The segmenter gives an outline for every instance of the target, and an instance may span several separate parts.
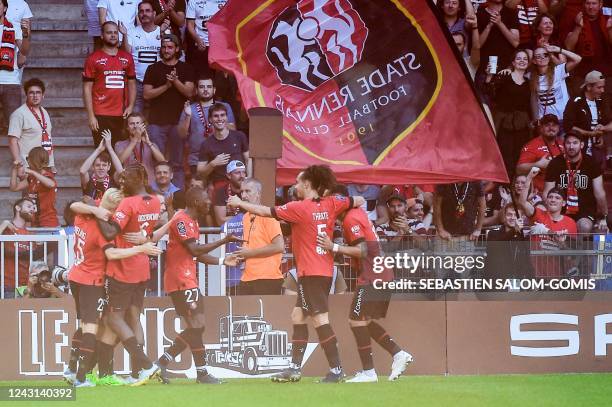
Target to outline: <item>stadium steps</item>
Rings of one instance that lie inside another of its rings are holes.
[[[47,88],[43,105],[49,111],[53,125],[53,134],[55,161],[57,171],[58,191],[56,207],[61,221],[64,205],[70,200],[77,199],[81,196],[79,176],[79,168],[83,161],[92,152],[93,144],[82,99],[82,86],[81,75],[85,58],[93,49],[93,45],[87,34],[87,23],[83,0],[27,0],[34,16],[32,20],[32,38],[31,51],[24,73],[24,81],[33,77],[39,78],[45,82]],[[12,160],[7,147],[7,137],[0,137],[0,219],[10,219],[12,215],[12,203],[22,195],[8,190]]]

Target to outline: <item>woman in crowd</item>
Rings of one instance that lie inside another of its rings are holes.
[[[569,99],[568,91],[565,80],[573,69],[581,62],[582,58],[576,54],[559,46],[549,45],[536,48],[533,53],[533,63],[530,75],[531,99],[532,113],[535,119],[539,119],[546,114],[553,114],[562,121],[565,107]],[[558,53],[568,58],[566,63],[555,64],[551,57],[551,53]]]
[[[24,197],[30,198],[36,205],[37,209],[35,221],[33,226],[42,227],[58,227],[59,223],[55,206],[56,200],[57,183],[55,179],[55,174],[49,169],[49,153],[42,147],[34,147],[28,154],[27,160],[29,167],[25,169],[21,161],[16,161],[13,166],[11,174],[10,187],[10,191],[24,191]]]
[[[513,180],[509,192],[506,187],[500,186],[499,191],[501,198],[501,207],[518,202],[519,197],[522,192],[527,186],[527,179],[526,175],[516,175]],[[543,205],[542,199],[533,186],[530,184],[527,201],[534,206]],[[519,208],[518,218],[520,219],[521,224],[525,226],[529,224],[529,218],[523,214]]]
[[[530,110],[531,93],[529,83],[526,77],[526,72],[529,66],[530,61],[528,53],[524,50],[516,50],[510,70],[504,70],[496,75],[487,74],[486,80],[488,93],[494,102],[494,120],[498,143],[509,177],[513,177],[522,146],[529,140],[530,132],[529,125],[532,120]]]
[[[561,44],[558,37],[558,29],[557,24],[553,16],[547,13],[543,13],[538,15],[538,16],[534,22],[535,31],[535,35],[532,41],[531,48],[527,51],[532,59],[533,53],[532,49],[549,45],[560,46]],[[558,53],[552,53],[550,56],[552,61],[557,65],[567,62],[567,58],[563,55]]]

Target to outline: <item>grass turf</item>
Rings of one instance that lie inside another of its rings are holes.
[[[387,382],[386,378],[378,383],[356,384],[318,384],[315,379],[305,378],[299,383],[276,384],[264,379],[230,380],[219,386],[197,385],[189,380],[174,380],[170,386],[153,382],[141,387],[102,387],[77,389],[76,402],[0,402],[1,407],[11,405],[22,406],[31,405],[107,407],[140,406],[186,407],[191,406],[284,406],[288,407],[307,406],[349,406],[353,407],[372,406],[382,407],[416,405],[475,406],[610,406],[612,402],[612,374],[559,374],[549,375],[448,376],[405,376],[395,382]],[[17,382],[0,382],[0,386],[23,386],[60,385],[60,381],[21,381]]]

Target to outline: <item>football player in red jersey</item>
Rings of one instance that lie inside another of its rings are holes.
[[[106,295],[104,287],[104,276],[107,260],[115,260],[129,257],[143,253],[154,256],[160,254],[162,250],[150,243],[123,249],[115,248],[113,243],[106,240],[101,234],[94,216],[81,214],[77,214],[75,221],[75,240],[74,251],[75,257],[74,264],[69,274],[70,288],[75,301],[77,318],[80,322],[79,328],[73,337],[72,349],[78,348],[80,362],[76,374],[72,371],[65,372],[65,377],[77,387],[89,387],[95,384],[85,380],[86,373],[91,370],[95,361],[93,357],[96,346],[96,336],[98,332],[98,324],[103,311],[106,300]],[[105,192],[100,203],[101,216],[107,216],[115,210],[123,198],[123,194],[115,188],[110,188]],[[82,203],[73,204],[78,213],[78,208]]]
[[[295,188],[299,201],[294,201],[282,206],[270,207],[248,203],[235,196],[228,198],[228,205],[242,209],[258,216],[272,217],[292,223],[293,249],[298,271],[298,293],[296,305],[291,315],[293,324],[292,349],[292,362],[289,368],[274,376],[272,380],[278,382],[295,382],[301,379],[301,366],[308,339],[307,318],[311,318],[330,367],[330,371],[321,382],[342,382],[345,376],[341,368],[335,333],[329,323],[328,310],[328,299],[333,273],[333,254],[317,245],[317,236],[332,234],[335,221],[339,214],[352,207],[358,207],[366,202],[362,197],[347,198],[340,196],[325,196],[334,189],[336,184],[335,176],[328,166],[314,165],[308,167],[297,176]]]
[[[321,236],[317,238],[318,243],[323,249],[348,256],[356,260],[354,264],[359,272],[357,292],[355,292],[349,315],[349,323],[356,340],[359,355],[364,369],[347,381],[352,383],[369,382],[377,382],[378,378],[374,368],[371,347],[372,338],[393,357],[391,372],[389,377],[390,381],[396,380],[413,360],[412,356],[399,347],[376,320],[385,318],[389,304],[391,295],[388,290],[376,288],[375,280],[386,282],[393,281],[394,274],[392,269],[386,268],[380,273],[376,273],[373,269],[373,258],[382,254],[377,234],[366,213],[360,208],[354,208],[340,214],[337,219],[341,221],[344,239],[347,245],[334,244],[328,236]],[[348,195],[346,188],[339,186],[337,192],[344,195]]]
[[[172,299],[176,312],[183,320],[187,328],[183,330],[156,363],[162,370],[162,379],[165,384],[169,382],[165,375],[165,368],[188,346],[191,350],[197,373],[196,383],[209,384],[217,384],[221,382],[207,371],[205,353],[202,337],[205,328],[204,321],[204,307],[198,281],[195,257],[198,261],[208,264],[236,266],[238,262],[237,256],[232,255],[222,258],[217,258],[206,254],[227,243],[242,240],[232,235],[228,235],[224,238],[208,244],[202,244],[198,242],[200,234],[197,219],[209,213],[211,203],[205,190],[199,187],[195,187],[188,190],[186,194],[186,210],[178,211],[166,225],[153,234],[152,240],[156,241],[168,231],[169,239],[167,248],[164,278],[164,289]],[[137,233],[126,237],[135,243],[141,236]]]
[[[108,324],[117,335],[132,358],[134,373],[141,369],[137,379],[132,385],[140,385],[146,383],[150,378],[158,373],[159,369],[143,352],[144,336],[139,316],[142,311],[146,284],[150,277],[149,257],[145,253],[127,258],[109,261],[107,265],[108,292],[109,300]],[[121,175],[122,190],[126,196],[121,202],[110,220],[96,219],[104,239],[114,240],[117,248],[130,248],[135,246],[124,238],[123,233],[136,232],[151,236],[155,225],[160,215],[160,203],[157,197],[148,193],[145,186],[147,178],[146,170],[139,164],[134,164],[127,167]]]
[[[136,77],[134,61],[131,54],[119,48],[119,33],[117,24],[112,21],[107,21],[101,26],[103,47],[95,51],[87,57],[82,75],[83,81],[83,98],[88,117],[88,123],[92,133],[95,146],[99,145],[102,139],[101,132],[106,129],[110,130],[112,134],[112,145],[123,138],[124,121],[132,112],[136,98]]]

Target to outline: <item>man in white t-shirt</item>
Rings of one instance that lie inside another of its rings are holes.
[[[0,33],[0,53],[3,57],[0,61],[0,101],[3,107],[4,115],[7,122],[10,116],[21,104],[21,77],[18,65],[18,60],[23,38],[20,21],[14,22],[7,19],[5,15],[8,8],[8,0],[0,0]]]
[[[26,102],[15,110],[10,117],[8,133],[9,143],[9,148],[14,162],[20,161],[28,168],[27,156],[34,147],[42,147],[49,153],[49,166],[54,167],[54,162],[52,136],[52,125],[50,116],[46,109],[41,106],[44,99],[45,85],[40,79],[34,78],[30,78],[24,85],[24,89],[26,96]]]
[[[123,37],[122,49],[132,54],[135,65],[137,88],[136,99],[134,107],[134,111],[139,112],[143,112],[146,104],[143,95],[143,84],[145,73],[148,67],[154,63],[160,60],[161,34],[168,28],[170,24],[169,20],[165,20],[160,27],[154,24],[155,16],[155,12],[151,3],[147,2],[141,2],[138,6],[138,15],[141,25],[129,28],[125,26],[119,27]]]
[[[128,30],[136,26],[136,17],[138,10],[138,6],[139,0],[99,0],[98,5],[99,21],[101,26],[107,21],[113,21],[119,25],[121,22]],[[122,34],[118,40],[122,41]]]
[[[187,29],[189,34],[195,42],[196,47],[191,54],[189,63],[193,65],[196,69],[196,73],[198,77],[211,75],[211,71],[208,65],[208,57],[209,37],[208,29],[206,25],[209,20],[226,4],[227,0],[190,0],[186,11],[187,25]]]

